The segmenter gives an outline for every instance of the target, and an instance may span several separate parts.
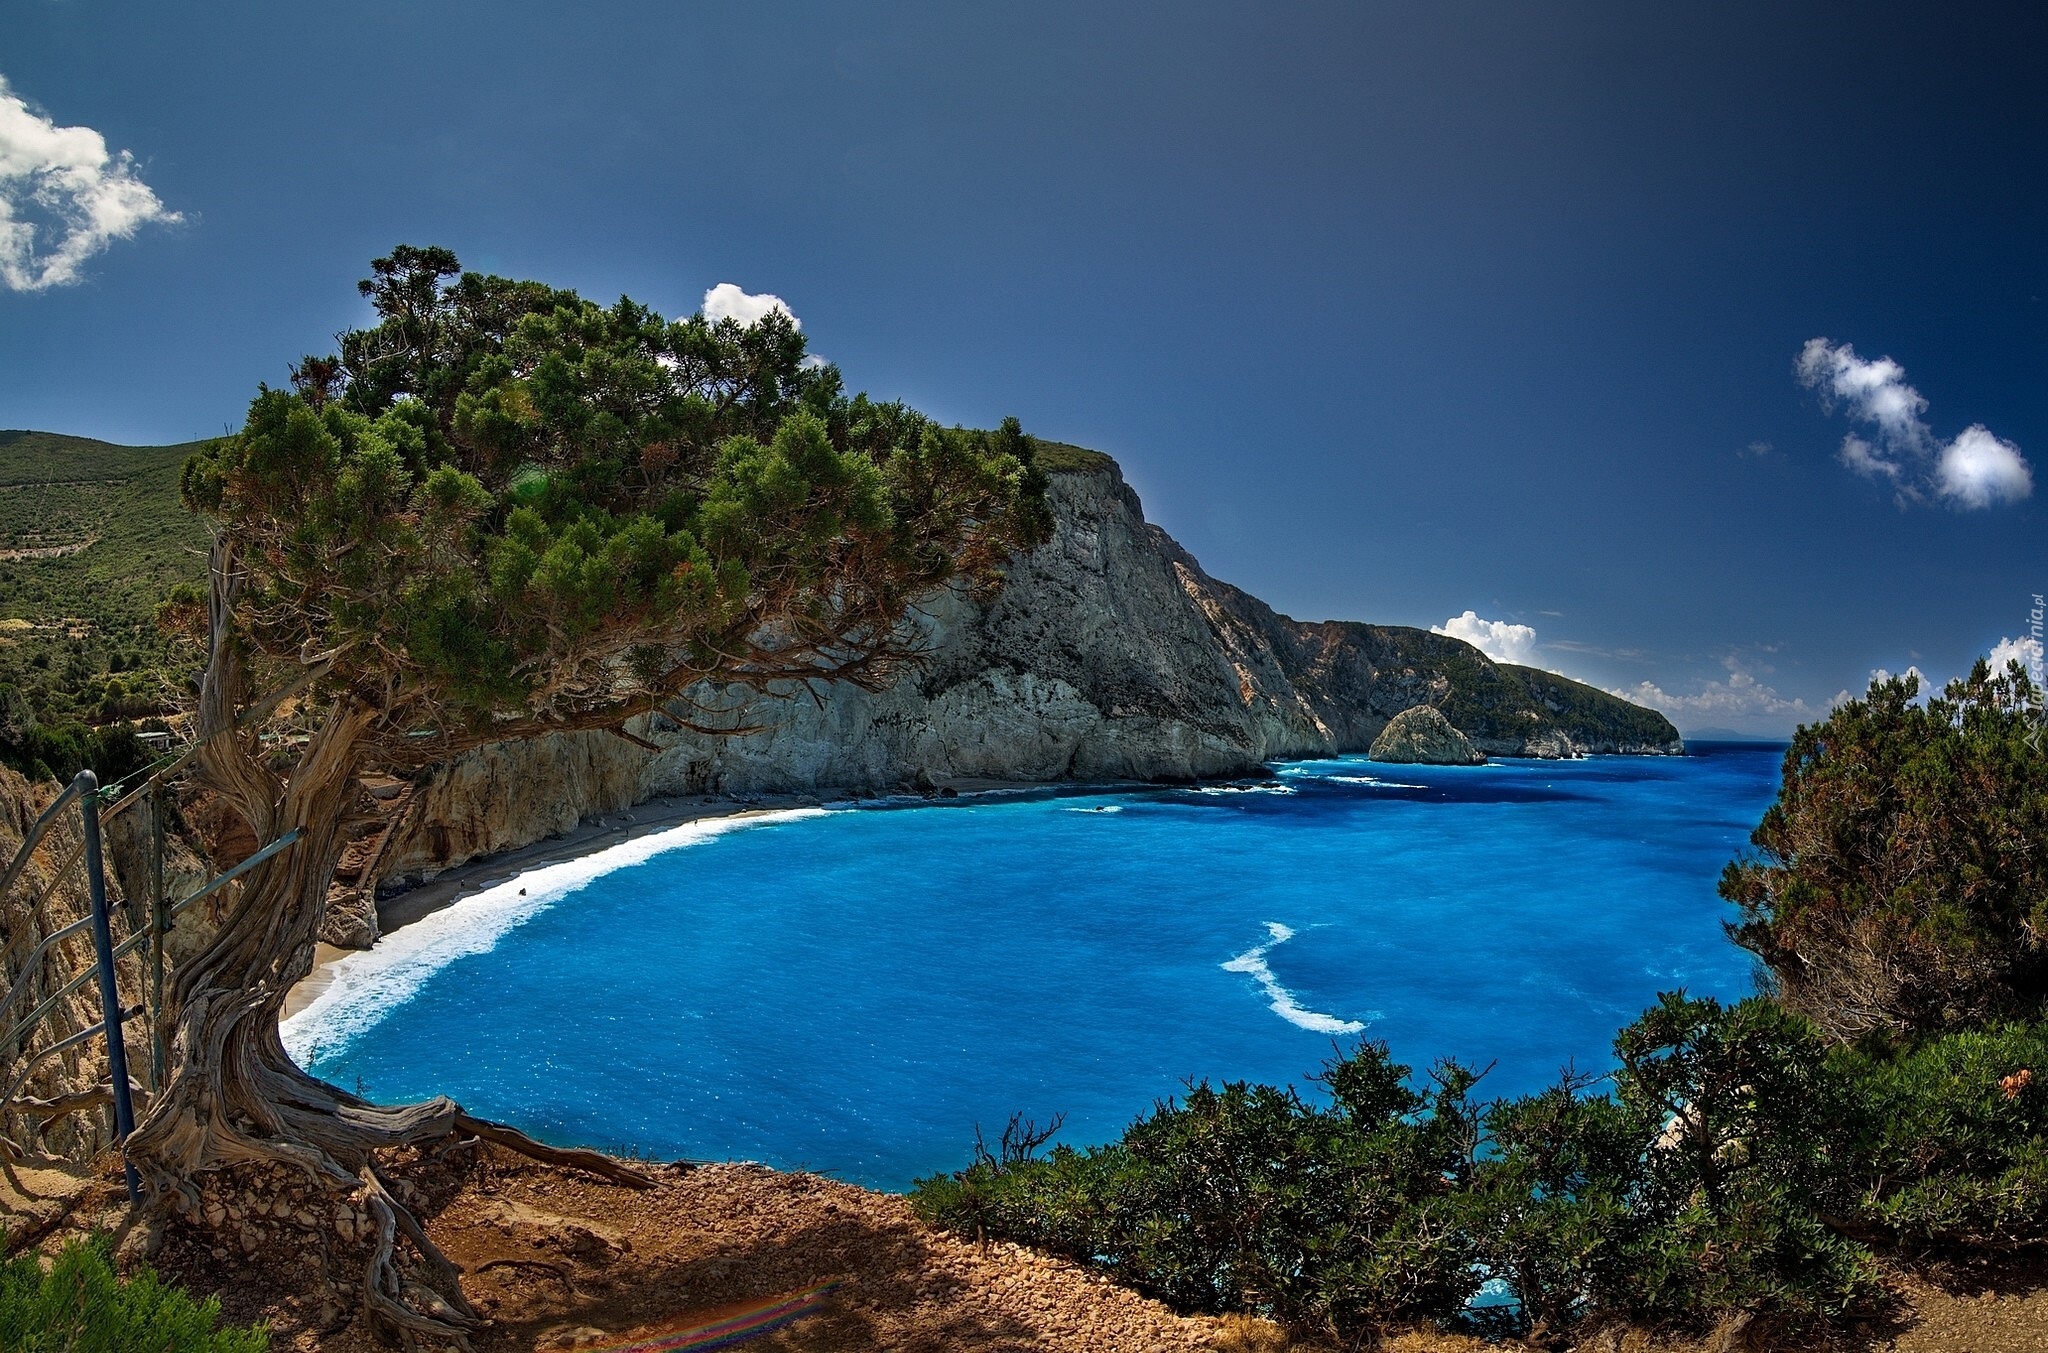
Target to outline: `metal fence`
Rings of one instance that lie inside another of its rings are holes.
[[[178,917],[298,840],[298,831],[289,832],[180,899],[170,900],[165,884],[163,772],[101,809],[108,794],[90,770],[81,771],[29,828],[0,882],[0,903],[13,894],[46,836],[72,807],[79,813],[80,841],[44,880],[15,933],[0,938],[0,979],[8,986],[0,1002],[0,1075],[7,1077],[0,1098],[0,1123],[29,1116],[42,1124],[69,1114],[113,1111],[113,1139],[118,1147],[134,1128],[136,1087],[131,1083],[125,1026],[145,1017],[148,1053],[141,1089],[145,1095],[159,1091],[166,1073],[166,946]],[[147,812],[143,898],[129,897],[118,911],[109,904],[101,820],[132,812]],[[106,1043],[108,1082],[41,1100],[24,1094],[36,1072],[69,1053],[73,1058],[102,1035]],[[51,906],[74,868],[83,867],[89,903],[85,915],[52,925]],[[90,983],[98,986],[99,1021],[76,1029],[73,1001]],[[133,1004],[123,1004],[120,961],[132,955],[130,988]],[[139,1193],[135,1171],[123,1160],[131,1201]],[[0,1139],[17,1159],[27,1154],[10,1138]],[[89,960],[81,939],[90,934]]]

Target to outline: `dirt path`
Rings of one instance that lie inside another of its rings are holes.
[[[745,1345],[762,1353],[1170,1353],[1201,1348],[1226,1353],[1290,1353],[1278,1331],[1260,1322],[1183,1317],[1071,1264],[1001,1242],[982,1248],[917,1222],[904,1198],[757,1166],[649,1167],[657,1186],[643,1193],[503,1156],[484,1155],[470,1163],[400,1172],[434,1239],[463,1270],[463,1291],[492,1322],[475,1340],[477,1353],[535,1353],[602,1348],[690,1328],[828,1283],[838,1284],[817,1314]],[[273,1239],[243,1250],[174,1229],[155,1266],[199,1295],[218,1294],[229,1320],[270,1320],[278,1353],[385,1353],[386,1347],[352,1321],[353,1293],[328,1292],[307,1256]],[[1845,1353],[2048,1353],[2048,1264],[2035,1258],[1980,1273],[1898,1274],[1899,1318],[1889,1329],[1832,1345]],[[45,1245],[99,1225],[121,1239],[124,1208],[116,1179],[98,1177],[80,1197],[78,1182],[27,1172],[31,1200],[0,1189],[0,1208],[15,1223],[64,1213]],[[1419,1333],[1391,1340],[1388,1353],[1481,1353],[1490,1346],[1459,1336]],[[1632,1334],[1597,1339],[1586,1347],[1614,1353],[1706,1353],[1718,1343],[1667,1343]]]

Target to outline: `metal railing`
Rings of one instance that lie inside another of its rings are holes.
[[[47,904],[76,864],[84,864],[89,902],[87,914],[43,934],[23,958],[0,1002],[0,1067],[15,1067],[0,1098],[0,1114],[35,1109],[53,1116],[99,1107],[97,1091],[65,1095],[59,1103],[18,1099],[33,1074],[48,1060],[105,1035],[115,1144],[124,1144],[136,1122],[124,1024],[147,1015],[150,1045],[146,1090],[159,1091],[166,1071],[164,1036],[166,944],[176,917],[298,841],[295,828],[175,902],[166,900],[160,771],[107,810],[108,817],[144,802],[150,805],[147,917],[138,918],[132,897],[126,937],[116,943],[105,875],[101,803],[104,794],[93,771],[82,770],[29,828],[0,881],[0,901],[7,897],[27,870],[46,834],[75,803],[80,813],[80,842],[50,875],[26,912],[31,927],[39,931]],[[99,985],[100,1022],[67,1033],[63,1027],[71,998],[93,981]],[[120,1002],[118,960],[139,950],[145,954],[142,999],[127,1007]],[[69,972],[64,942],[90,932],[93,964]],[[139,1197],[139,1181],[124,1155],[123,1167],[131,1202]],[[17,1018],[13,1011],[40,990],[45,993]],[[0,949],[0,965],[6,962],[16,942],[11,937]],[[47,1030],[51,1040],[31,1054],[29,1045]]]

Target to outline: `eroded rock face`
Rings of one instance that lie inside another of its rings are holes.
[[[1676,732],[1662,717],[1560,677],[1495,663],[1462,641],[1411,628],[1293,620],[1209,574],[1161,529],[1146,522],[1137,497],[1106,457],[1095,467],[1051,474],[1048,493],[1056,530],[1045,545],[1014,561],[1003,589],[985,605],[956,590],[932,598],[913,619],[923,635],[927,661],[878,694],[847,686],[782,692],[740,708],[740,693],[707,688],[694,693],[693,724],[755,730],[721,737],[684,729],[658,715],[634,721],[631,731],[663,748],[657,754],[608,733],[581,733],[483,749],[443,768],[417,790],[418,804],[383,854],[377,874],[389,885],[562,832],[586,814],[616,810],[657,795],[782,793],[830,789],[881,791],[960,781],[1189,780],[1252,775],[1267,761],[1366,751],[1396,714],[1432,704],[1481,752],[1499,755],[1682,751]]]
[[[1371,761],[1403,764],[1464,765],[1483,764],[1487,759],[1436,707],[1424,705],[1403,711],[1392,718],[1371,745],[1368,755]]]

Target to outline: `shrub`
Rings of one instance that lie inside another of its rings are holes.
[[[1750,839],[1757,853],[1726,868],[1719,891],[1743,910],[1732,937],[1766,963],[1782,1001],[1845,1043],[1872,1032],[1923,1036],[1970,1024],[2039,1017],[2048,998],[2048,881],[2048,758],[2041,754],[2036,692],[2017,662],[1995,675],[1981,659],[1970,674],[1921,706],[1916,677],[1873,682],[1867,695],[1797,733],[1785,759],[1781,792]]]
[[[1574,1327],[1590,1311],[1597,1294],[1614,1292],[1625,1280],[1625,1267],[1643,1229],[1630,1207],[1637,1197],[1646,1141],[1654,1139],[1654,1123],[1603,1095],[1586,1095],[1591,1079],[1566,1074],[1558,1086],[1537,1095],[1493,1105],[1486,1117],[1489,1147],[1475,1174],[1468,1216],[1485,1271],[1507,1287],[1514,1303],[1473,1313],[1502,1333],[1522,1335],[1538,1346]]]
[[[1856,1118],[1854,1097],[1826,1062],[1824,1042],[1814,1025],[1762,997],[1732,1006],[1670,993],[1617,1037],[1616,1098],[1637,1123],[1658,1127],[1644,1152],[1623,1262],[1611,1268],[1603,1303],[1634,1318],[1699,1325],[1736,1311],[1798,1328],[1831,1320],[1877,1298],[1875,1261],[1866,1248],[1831,1229],[1822,1218],[1840,1214],[1854,1189],[1849,1169]]]
[[[35,1253],[22,1254],[0,1265],[0,1347],[11,1353],[69,1353],[77,1349],[98,1353],[265,1353],[270,1343],[266,1328],[220,1327],[218,1300],[194,1301],[180,1289],[166,1284],[145,1268],[124,1282],[114,1274],[109,1243],[100,1238],[68,1244],[45,1273]]]
[[[1331,1091],[1327,1108],[1267,1085],[1201,1083],[1137,1121],[1117,1144],[1002,1165],[984,1157],[959,1174],[919,1180],[914,1201],[926,1218],[961,1230],[976,1227],[1099,1265],[1118,1278],[1188,1311],[1262,1313],[1293,1329],[1347,1338],[1393,1323],[1448,1319],[1460,1310],[1481,1284],[1458,1195],[1471,1171],[1477,1128],[1470,1072],[1447,1063],[1432,1073],[1427,1093],[1409,1087],[1407,1067],[1391,1062],[1384,1044],[1364,1043],[1317,1076]]]
[[[2048,1242],[2048,1083],[2048,1026],[2036,1025],[1954,1033],[1905,1050],[1882,1046],[1840,1050],[1832,1060],[1857,1097],[1861,1134],[1854,1150],[1860,1194],[1854,1203],[1859,1221],[1912,1244],[2002,1248]]]
[[[1475,1107],[1472,1074],[1446,1063],[1418,1089],[1382,1044],[1366,1043],[1326,1067],[1327,1106],[1273,1086],[1202,1083],[1134,1123],[1117,1143],[1035,1159],[978,1150],[976,1163],[958,1174],[919,1181],[914,1203],[926,1218],[969,1234],[1006,1236],[1087,1262],[1186,1311],[1263,1314],[1297,1332],[1355,1344],[1394,1324],[1458,1322],[1543,1343],[1599,1319],[1698,1329],[1737,1312],[1791,1331],[1825,1324],[1869,1306],[1879,1295],[1872,1253],[1827,1220],[1854,1210],[1863,1177],[1863,1103],[1811,1024],[1760,998],[1732,1006],[1671,994],[1618,1036],[1613,1095],[1591,1094],[1592,1079],[1571,1077],[1540,1095]],[[1512,1304],[1481,1309],[1470,1304],[1487,1276],[1506,1285]]]

